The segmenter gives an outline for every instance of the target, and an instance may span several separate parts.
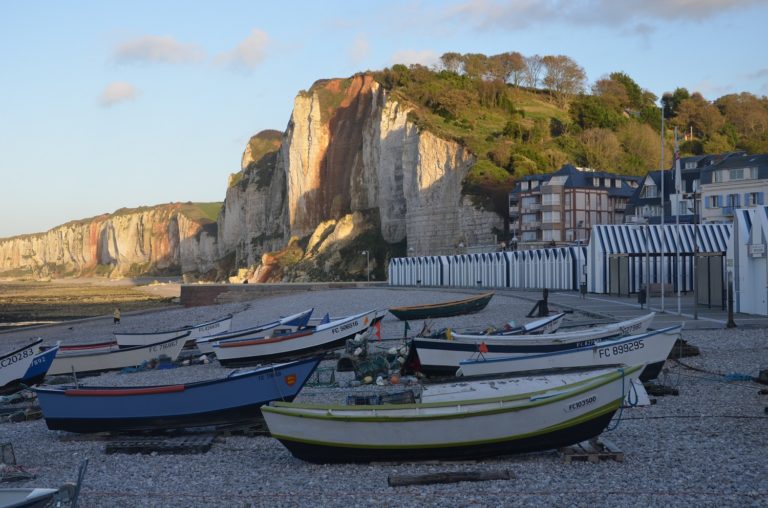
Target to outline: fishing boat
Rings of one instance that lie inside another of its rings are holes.
[[[524,354],[533,354],[555,352],[591,345],[600,341],[644,332],[650,325],[656,313],[649,314],[617,323],[574,331],[541,335],[485,335],[452,333],[452,340],[417,337],[412,338],[409,357],[405,365],[413,365],[413,369],[428,375],[454,375],[461,361],[468,359],[478,352],[482,352],[486,358],[506,357]]]
[[[26,386],[31,386],[42,382],[51,366],[60,348],[60,343],[57,343],[56,345],[45,350],[42,350],[34,356],[31,363],[23,377],[21,379],[21,383]]]
[[[311,308],[292,315],[287,316],[274,321],[257,325],[247,328],[214,335],[207,337],[197,339],[196,344],[201,353],[206,354],[214,353],[212,344],[217,341],[235,339],[242,339],[252,337],[262,336],[266,333],[289,333],[306,326],[312,314],[314,309]]]
[[[5,508],[24,508],[43,507],[48,505],[59,491],[59,489],[47,488],[38,488],[30,487],[28,488],[0,488],[0,507]]]
[[[524,393],[410,404],[393,404],[373,406],[334,406],[275,402],[261,409],[272,436],[276,438],[297,458],[314,463],[367,462],[375,461],[484,458],[489,456],[537,451],[567,446],[599,435],[609,423],[625,396],[632,379],[637,377],[642,369],[641,365],[601,373],[572,383]]]
[[[194,341],[206,337],[228,332],[230,329],[233,318],[232,313],[222,318],[191,326],[165,331],[136,333],[132,332],[114,332],[116,342],[122,347],[128,347],[151,344],[171,339],[182,335],[187,334],[187,341]]]
[[[9,393],[16,391],[21,387],[20,382],[30,367],[35,357],[40,352],[40,346],[43,340],[42,338],[37,338],[26,344],[4,353],[0,354],[0,394]]]
[[[244,339],[236,339],[213,342],[213,349],[220,363],[225,366],[236,366],[247,365],[268,360],[295,358],[314,353],[331,350],[345,344],[346,340],[369,328],[382,312],[376,310],[372,310],[315,326],[309,326],[290,333],[282,334],[272,334]]]
[[[124,348],[115,345],[108,348],[83,349],[72,351],[60,351],[55,358],[49,370],[47,375],[94,373],[137,366],[163,355],[168,357],[172,361],[176,360],[187,339],[189,330],[186,334],[154,344]]]
[[[489,335],[528,335],[547,334],[556,332],[565,317],[565,313],[558,313],[521,325],[517,325],[510,321],[500,328],[490,327],[483,330],[463,330],[457,331],[451,328],[445,328],[435,333],[423,336],[430,338],[437,338],[452,339],[454,333],[466,334]]]
[[[401,320],[409,320],[435,318],[449,317],[477,312],[485,308],[493,296],[493,291],[465,299],[432,304],[389,308],[389,312]]]
[[[81,433],[110,431],[122,432],[172,429],[238,423],[260,417],[260,406],[273,400],[292,401],[319,364],[320,357],[300,361],[270,365],[247,371],[233,371],[227,376],[219,379],[176,385],[121,387],[74,386],[39,387],[35,389],[48,429]]]
[[[482,376],[496,374],[515,374],[532,371],[544,371],[551,372],[559,369],[592,368],[610,365],[647,364],[640,376],[641,382],[657,378],[677,339],[681,338],[682,325],[677,325],[637,335],[633,335],[611,340],[601,341],[595,344],[561,351],[538,354],[527,354],[508,357],[486,358],[483,353],[476,354],[474,358],[461,361],[456,376]]]

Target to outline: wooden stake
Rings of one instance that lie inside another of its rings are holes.
[[[388,478],[388,483],[390,487],[415,485],[423,485],[445,483],[455,483],[467,481],[509,480],[515,477],[507,470],[499,471],[478,471],[450,472],[416,475],[390,475]]]

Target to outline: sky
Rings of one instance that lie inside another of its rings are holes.
[[[228,176],[239,170],[242,153],[249,137],[265,129],[285,130],[296,94],[317,80],[382,69],[396,63],[434,65],[445,52],[496,54],[515,50],[526,56],[566,54],[585,69],[590,84],[613,71],[623,71],[656,96],[679,87],[700,92],[708,99],[745,91],[768,96],[768,0],[523,0],[305,1],[259,2],[251,0],[186,1],[80,1],[0,0],[0,237],[45,231],[65,222],[134,207],[173,202],[224,200]]]

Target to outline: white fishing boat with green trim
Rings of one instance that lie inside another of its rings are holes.
[[[410,460],[476,458],[551,449],[569,445],[595,437],[603,431],[619,408],[631,385],[631,380],[637,378],[645,365],[604,370],[568,384],[519,393],[510,392],[491,397],[473,396],[460,400],[444,395],[444,399],[431,402],[369,406],[334,406],[275,402],[261,409],[272,436],[276,438],[297,458],[316,463],[365,462],[388,460]]]

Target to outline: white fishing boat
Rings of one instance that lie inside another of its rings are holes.
[[[505,394],[500,396],[480,397],[411,404],[393,404],[373,406],[334,406],[275,402],[261,409],[272,436],[279,440],[296,458],[317,463],[473,458],[558,448],[595,437],[603,431],[622,402],[633,380],[643,370],[641,365],[603,372],[572,383],[530,392]]]
[[[40,351],[40,346],[43,340],[42,338],[37,338],[26,344],[6,352],[0,353],[0,394],[15,391],[18,389],[20,382],[30,368],[35,357]]]
[[[287,334],[273,334],[244,339],[235,339],[213,342],[213,349],[220,363],[226,366],[246,365],[269,360],[294,358],[317,352],[331,350],[337,347],[343,346],[346,340],[367,329],[372,325],[379,315],[383,315],[382,311],[372,310],[313,327],[309,326]]]
[[[593,368],[611,365],[632,365],[643,363],[648,364],[639,378],[644,381],[656,378],[661,370],[677,339],[681,338],[682,324],[642,334],[602,341],[595,344],[561,351],[538,354],[525,354],[507,357],[486,358],[484,353],[477,353],[473,358],[461,361],[457,376],[481,376],[497,374],[516,374],[533,371],[544,371],[548,373],[560,369]]]
[[[651,325],[655,312],[640,317],[608,325],[567,332],[539,335],[474,335],[454,333],[451,340],[420,337],[414,337],[411,342],[411,352],[407,364],[413,364],[418,360],[417,368],[425,374],[434,375],[438,374],[453,375],[458,368],[461,361],[468,359],[478,352],[482,352],[486,358],[507,357],[523,354],[530,354],[556,352],[591,345],[600,341],[643,332]]]
[[[123,348],[114,345],[108,349],[100,348],[94,350],[84,349],[72,351],[60,351],[48,371],[48,375],[92,373],[137,366],[163,355],[168,357],[172,361],[177,359],[187,339],[187,334],[153,344]]]
[[[300,328],[305,327],[312,314],[314,309],[312,308],[269,322],[257,325],[247,328],[214,335],[207,337],[197,339],[196,344],[201,353],[206,354],[214,353],[212,344],[217,341],[236,339],[244,339],[262,336],[268,333],[276,333],[285,334],[294,332]]]
[[[114,332],[115,339],[119,346],[124,347],[129,347],[152,344],[175,338],[187,334],[187,341],[192,341],[228,332],[231,326],[234,315],[230,314],[225,317],[199,324],[166,331],[148,332]]]

